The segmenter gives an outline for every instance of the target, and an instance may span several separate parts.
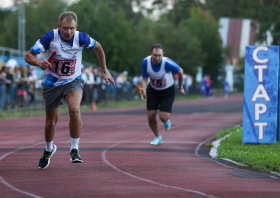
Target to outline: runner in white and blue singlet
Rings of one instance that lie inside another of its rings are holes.
[[[160,110],[159,115],[160,119],[164,124],[164,126],[167,131],[171,129],[170,115],[175,95],[173,74],[178,73],[179,77],[178,81],[179,85],[178,89],[180,94],[185,95],[184,90],[182,86],[183,78],[183,71],[178,64],[169,58],[163,56],[163,47],[159,44],[154,44],[151,49],[151,55],[145,58],[142,63],[142,79],[141,84],[143,92],[141,94],[142,101],[147,96],[147,109],[149,125],[151,129],[156,137],[150,144],[153,145],[157,145],[162,142],[162,136],[160,135],[158,125],[156,119],[156,114],[158,109]],[[148,78],[150,82],[148,86]]]
[[[62,13],[59,17],[58,29],[55,29],[47,33],[40,39],[36,43],[28,52],[25,57],[26,62],[31,65],[38,66],[44,71],[42,87],[43,96],[45,104],[46,117],[45,128],[45,134],[46,148],[39,162],[39,168],[44,169],[48,167],[51,156],[57,151],[57,146],[53,143],[56,125],[58,120],[61,101],[63,99],[68,103],[68,110],[70,118],[69,125],[71,141],[70,156],[70,160],[72,163],[83,162],[79,154],[79,143],[82,126],[80,110],[80,103],[82,98],[83,88],[83,82],[81,73],[82,63],[82,50],[85,48],[92,49],[97,56],[102,70],[102,76],[108,85],[110,81],[114,86],[115,84],[114,80],[108,71],[106,65],[105,55],[100,44],[85,33],[77,31],[77,17],[75,13],[70,11]],[[57,51],[56,55],[50,61],[37,59],[36,55],[46,50],[47,52],[48,59],[54,51]]]
[[[77,62],[75,66],[75,74],[69,75],[71,71],[72,62],[70,62],[70,66],[69,73],[64,75],[57,71],[57,67],[61,69],[64,62],[57,63],[59,62],[54,58],[51,62],[53,67],[44,70],[43,84],[50,87],[62,85],[70,82],[76,79],[81,79],[81,61],[79,62],[80,57],[77,57],[77,53],[76,53],[75,58],[71,57],[75,52],[80,52],[85,48],[92,49],[96,46],[96,41],[83,32],[76,31],[73,37],[68,41],[63,40],[61,37],[61,30],[56,29],[47,33],[35,43],[35,45],[30,49],[36,54],[40,53],[56,47],[51,44],[57,40],[61,46],[63,44],[63,48],[60,50],[61,56],[66,55],[70,51],[72,51],[72,55],[68,58],[76,60],[78,58]],[[48,53],[54,51],[55,49],[48,51]],[[77,49],[73,49],[73,45],[77,45],[74,47]],[[66,73],[68,69],[65,69],[64,73]],[[49,56],[51,54],[48,54],[48,58]]]

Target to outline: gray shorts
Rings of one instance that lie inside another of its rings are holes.
[[[58,106],[63,104],[62,100],[69,91],[74,90],[78,90],[82,95],[83,93],[83,88],[84,82],[82,79],[78,79],[64,85],[59,86],[49,87],[43,84],[42,83],[42,88],[43,96],[45,104],[45,111],[48,112],[52,111],[58,107]]]

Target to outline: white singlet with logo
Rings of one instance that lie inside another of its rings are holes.
[[[58,29],[54,29],[54,38],[52,42],[51,40],[50,46],[48,50],[48,59],[54,50],[58,52],[50,62],[52,66],[44,71],[43,82],[45,85],[58,86],[72,82],[74,80],[81,75],[82,50],[84,49],[84,46],[79,47],[79,31],[75,31],[74,35],[73,46],[71,46],[66,42],[61,39],[58,33]]]
[[[165,69],[165,63],[167,59],[166,57],[162,57],[162,63],[158,72],[156,72],[152,69],[151,60],[151,56],[148,56],[147,59],[147,73],[149,74],[150,84],[154,89],[158,90],[162,90],[166,89],[170,87],[174,84],[174,81],[173,76],[171,71],[170,71],[167,73]]]

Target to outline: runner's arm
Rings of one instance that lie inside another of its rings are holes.
[[[38,66],[39,67],[43,70],[48,69],[46,68],[51,67],[51,65],[47,60],[43,60],[36,58],[36,54],[31,50],[29,50],[26,55],[25,57],[25,61],[29,64],[34,66]]]
[[[40,67],[43,70],[48,69],[46,68],[51,67],[51,64],[46,60],[42,60],[37,58],[36,55],[40,53],[49,49],[50,42],[53,40],[54,34],[53,30],[47,33],[37,41],[34,45],[27,53],[25,57],[25,60],[28,64]]]
[[[109,80],[114,86],[115,84],[114,80],[111,75],[108,71],[106,65],[106,61],[104,52],[102,46],[98,43],[100,42],[96,42],[96,43],[93,49],[94,50],[97,57],[99,61],[102,71],[102,76],[106,82],[107,86],[109,84]]]
[[[141,96],[141,98],[143,101],[146,97],[146,92],[148,80],[148,77],[142,77],[141,83],[142,91],[140,92]]]
[[[182,85],[183,81],[183,71],[181,67],[177,73],[178,73],[178,84],[179,88],[178,86],[179,92],[180,94],[185,95],[185,93],[184,89]]]

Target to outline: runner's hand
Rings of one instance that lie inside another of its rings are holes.
[[[142,100],[146,99],[146,90],[142,88],[141,89],[140,93],[141,97],[141,101]]]
[[[115,87],[115,82],[111,75],[108,71],[104,72],[106,73],[102,72],[102,77],[106,82],[107,85],[109,85],[109,80]]]
[[[42,70],[46,70],[47,68],[51,67],[51,64],[46,60],[42,60],[40,65],[39,66]]]
[[[185,90],[183,89],[179,89],[179,93],[184,96],[185,96]]]

